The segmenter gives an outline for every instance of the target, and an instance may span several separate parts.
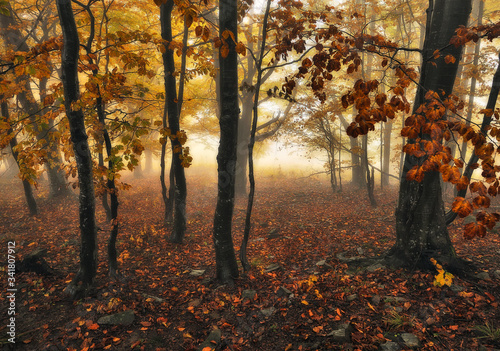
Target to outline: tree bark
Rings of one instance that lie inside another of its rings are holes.
[[[350,144],[350,148],[352,176],[351,183],[357,187],[362,187],[365,182],[364,181],[363,171],[361,166],[361,162],[359,143],[357,138],[349,137]],[[350,125],[342,114],[339,115],[343,128],[345,129]]]
[[[391,150],[391,137],[393,122],[390,121],[384,124],[383,143],[383,158],[382,171],[381,175],[382,179],[381,181],[384,187],[389,185],[390,164]]]
[[[222,48],[220,52],[220,76],[221,100],[219,124],[220,128],[220,140],[217,158],[218,168],[218,190],[217,203],[214,218],[214,227],[213,236],[216,259],[216,278],[221,282],[231,284],[239,274],[232,238],[232,220],[234,205],[234,197],[237,138],[239,111],[238,100],[238,66],[237,55],[233,39],[229,36],[225,41],[229,49],[227,55],[223,55]],[[221,0],[219,10],[219,27],[221,40],[223,40],[223,34],[226,30],[231,32],[237,42],[237,0]]]
[[[79,270],[72,281],[64,291],[74,298],[78,298],[84,296],[92,285],[96,276],[97,266],[97,231],[95,215],[95,198],[93,180],[92,160],[85,128],[83,112],[81,108],[76,108],[72,105],[78,101],[80,94],[78,75],[79,39],[76,25],[70,0],[56,0],[58,13],[63,35],[63,46],[61,58],[61,77],[63,84],[66,115],[69,121],[71,139],[77,166],[80,192],[79,197],[79,210],[81,241],[80,262]]]
[[[171,134],[170,138],[172,151],[172,168],[175,181],[174,202],[174,209],[173,228],[170,240],[177,243],[182,243],[185,234],[186,226],[186,205],[187,189],[184,168],[182,164],[182,145],[179,139],[178,134],[180,130],[179,121],[179,112],[177,98],[175,72],[174,50],[169,48],[169,44],[172,40],[172,34],[171,15],[174,4],[174,0],[170,0],[160,6],[160,11],[161,31],[162,39],[166,41],[165,50],[163,54],[164,74],[164,81],[166,100],[166,107],[167,112],[169,129]]]
[[[427,267],[429,257],[440,258],[445,264],[455,261],[456,255],[446,227],[441,185],[441,175],[436,171],[428,171],[421,182],[406,179],[407,172],[415,166],[420,164],[425,159],[405,154],[403,174],[401,178],[398,206],[396,212],[396,243],[390,251],[388,257],[394,263],[400,265],[414,267],[418,266]],[[429,0],[428,19],[424,47],[420,81],[417,91],[412,114],[417,114],[417,109],[426,102],[425,97],[426,92],[430,90],[437,92],[443,91],[447,96],[452,92],[462,48],[456,48],[452,45],[448,45],[457,28],[461,25],[466,25],[471,9],[471,0]],[[455,63],[446,64],[443,58],[447,55],[453,55],[456,59]],[[441,57],[434,61],[433,56],[434,50],[441,50]],[[421,138],[430,140],[430,135],[421,135]]]

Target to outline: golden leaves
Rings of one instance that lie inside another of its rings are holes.
[[[441,265],[433,258],[430,259],[431,262],[435,267],[438,272],[438,273],[435,277],[434,283],[433,283],[435,286],[442,287],[446,285],[451,286],[453,281],[454,275],[450,273],[445,271]]]

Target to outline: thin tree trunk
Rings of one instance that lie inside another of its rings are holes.
[[[107,221],[111,221],[112,218],[111,209],[108,202],[108,193],[107,186],[102,193],[101,198],[101,202],[106,214]],[[104,167],[104,157],[102,152],[101,150],[98,154],[98,164],[100,168]],[[104,184],[104,178],[102,175],[99,180]],[[101,149],[102,147],[102,141],[101,143]]]
[[[144,170],[146,174],[150,175],[153,171],[153,153],[151,149],[149,148],[148,148],[144,150],[145,156],[145,168]]]
[[[245,271],[247,271],[250,267],[247,257],[247,248],[251,226],[251,217],[253,205],[255,190],[254,165],[253,162],[253,150],[255,143],[255,139],[259,114],[259,109],[258,109],[262,79],[262,65],[266,46],[267,36],[267,29],[271,0],[268,0],[267,3],[263,21],[262,39],[258,62],[256,62],[257,74],[253,106],[253,117],[250,135],[250,139],[248,145],[248,160],[250,189],[249,192],[245,222],[244,235],[240,250],[240,260]]]
[[[95,104],[98,118],[102,129],[104,143],[108,160],[108,175],[106,185],[108,193],[109,191],[110,201],[111,229],[107,249],[108,255],[109,273],[110,277],[115,278],[118,276],[118,266],[117,259],[116,240],[118,233],[119,224],[118,215],[118,190],[115,183],[115,165],[113,161],[112,142],[105,122],[106,114],[104,103],[101,94],[101,87],[97,84],[96,89],[97,95]],[[95,66],[92,57],[91,59],[92,48],[95,32],[95,18],[90,8],[91,3],[83,7],[89,16],[90,22],[90,32],[85,47],[90,65]],[[98,69],[92,69],[92,76],[97,77],[98,73]]]
[[[383,147],[383,160],[381,178],[382,176],[382,183],[385,187],[389,185],[390,164],[391,150],[391,137],[393,124],[392,121],[388,121],[388,122],[384,124]]]
[[[350,148],[352,176],[351,183],[357,187],[361,187],[364,182],[363,172],[361,166],[360,155],[360,151],[358,139],[356,138],[349,137],[350,144]],[[339,116],[342,124],[345,130],[349,125],[349,124],[345,118],[341,113]]]
[[[369,164],[368,160],[367,151],[368,150],[367,145],[368,138],[366,133],[363,137],[362,141],[363,145],[363,157],[362,157],[364,168],[365,166],[366,177],[366,181],[365,181],[367,189],[368,196],[370,203],[371,207],[375,208],[376,206],[377,208],[377,203],[374,194],[374,176],[373,167],[371,174],[370,171]]]
[[[56,0],[58,13],[63,35],[63,46],[61,58],[61,77],[63,84],[66,115],[69,121],[71,138],[78,171],[78,178],[80,191],[79,198],[79,209],[81,240],[80,268],[72,281],[64,291],[74,298],[84,296],[92,285],[96,276],[97,266],[97,231],[95,215],[95,200],[93,180],[92,160],[85,128],[83,111],[79,109],[74,109],[73,104],[80,98],[80,91],[78,77],[79,41],[77,29],[70,0]]]
[[[477,79],[475,74],[471,77],[470,87],[469,98],[467,106],[468,106],[466,125],[470,125],[472,119],[472,115],[474,107],[474,102],[476,91],[476,87]],[[473,63],[473,67],[477,68],[478,67],[480,52],[481,43],[481,39],[479,38],[475,46],[474,56]],[[482,24],[482,20],[484,9],[484,1],[479,0],[478,19],[477,25],[479,26]],[[465,160],[466,158],[468,142],[464,140],[461,146],[461,159]]]

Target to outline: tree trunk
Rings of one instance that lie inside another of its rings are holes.
[[[63,35],[63,46],[61,58],[61,79],[63,83],[66,115],[69,121],[71,139],[77,166],[80,192],[79,197],[79,211],[81,240],[80,263],[79,271],[65,290],[70,295],[74,298],[83,297],[94,282],[97,269],[97,231],[95,215],[95,200],[93,180],[92,161],[85,128],[83,111],[79,109],[73,109],[72,105],[80,98],[78,75],[79,41],[77,29],[70,0],[56,0],[58,13]]]
[[[108,193],[107,188],[105,188],[101,196],[101,202],[106,214],[107,221],[111,221],[112,218],[111,209],[108,202]],[[99,167],[104,167],[104,158],[102,150],[102,140],[101,143],[101,147],[100,145],[101,150],[98,154],[98,163]],[[104,177],[102,176],[101,175],[100,180],[104,187]]]
[[[349,137],[350,144],[351,166],[352,172],[352,176],[351,183],[357,187],[362,187],[365,182],[364,181],[363,170],[361,166],[360,155],[360,151],[358,139],[356,138]],[[350,125],[342,114],[339,115],[343,128],[345,129]]]
[[[382,179],[381,181],[384,187],[389,185],[390,164],[391,150],[391,136],[393,124],[392,121],[388,121],[388,122],[384,124],[383,143],[383,158],[382,171],[381,175]]]
[[[476,75],[473,75],[470,82],[469,100],[467,105],[468,107],[466,123],[468,125],[470,125],[472,119],[472,115],[474,107],[474,102],[476,90],[476,84],[477,82]],[[479,38],[475,46],[473,63],[473,67],[477,68],[478,66],[480,53],[481,39]],[[482,20],[484,9],[484,1],[479,0],[478,9],[478,21],[477,25],[479,26],[482,24]],[[466,158],[468,142],[464,140],[461,146],[461,159],[465,161]]]
[[[29,211],[32,216],[38,214],[37,206],[32,187],[28,180],[22,178],[22,182],[25,195]],[[13,128],[9,128],[8,133],[9,135],[13,135],[12,139],[10,140],[10,144],[12,152],[12,155],[19,168],[19,161],[18,152],[14,150],[17,145],[17,140],[12,129]],[[9,114],[8,105],[7,101],[1,101],[1,110],[2,120],[9,123]],[[0,100],[3,100],[3,97],[0,97]]]
[[[446,263],[455,261],[456,255],[446,227],[441,185],[441,175],[436,171],[428,171],[421,182],[406,179],[407,172],[416,165],[420,164],[424,159],[406,154],[403,172],[401,179],[398,205],[396,212],[396,243],[390,251],[388,258],[396,264],[413,267],[418,266],[427,267],[429,257],[439,258]],[[425,93],[430,90],[437,92],[443,91],[447,96],[452,92],[462,48],[456,48],[452,45],[448,45],[457,28],[461,25],[466,25],[471,9],[471,0],[430,0],[427,12],[428,18],[424,46],[420,82],[417,91],[413,111],[414,115],[420,106],[425,103]],[[453,55],[456,59],[455,63],[446,64],[443,58],[447,55]],[[433,60],[434,51],[443,49],[440,58]],[[430,140],[430,135],[420,135],[424,139]],[[413,143],[414,139],[408,142]]]
[[[153,153],[151,149],[148,148],[144,150],[145,156],[145,165],[144,172],[148,175],[150,175],[153,171]]]
[[[178,133],[180,132],[179,121],[179,113],[177,100],[174,53],[167,43],[163,54],[164,74],[164,81],[166,100],[166,107],[169,127],[172,152],[172,165],[175,182],[174,201],[174,211],[173,228],[170,240],[177,243],[182,243],[185,234],[186,226],[186,201],[187,191],[185,173],[181,158],[183,153],[182,145],[179,139]],[[169,43],[172,41],[172,36],[171,15],[174,3],[174,0],[170,0],[160,6],[161,31],[162,39]]]
[[[234,204],[235,169],[236,163],[237,135],[239,114],[238,95],[238,63],[235,43],[230,36],[224,41],[229,50],[226,56],[220,50],[220,61],[221,113],[219,120],[220,130],[220,140],[217,158],[218,168],[218,190],[217,203],[214,218],[214,227],[213,236],[216,259],[216,278],[221,282],[231,284],[239,274],[232,238],[232,220]],[[227,30],[232,33],[237,42],[237,0],[221,0],[219,8],[219,27],[221,40],[223,40],[223,33]]]
[[[247,257],[247,248],[251,227],[251,217],[253,205],[255,190],[254,165],[253,162],[253,151],[256,139],[257,124],[259,115],[259,105],[260,91],[262,83],[262,76],[263,72],[262,67],[263,61],[267,38],[267,29],[271,0],[267,0],[266,10],[265,10],[263,23],[262,38],[258,61],[254,64],[257,70],[257,78],[253,103],[253,117],[251,126],[250,139],[248,145],[249,179],[250,185],[250,189],[248,197],[247,208],[245,222],[244,235],[240,249],[240,260],[245,271],[249,270],[250,266]]]
[[[363,150],[363,154],[362,159],[365,172],[366,176],[366,182],[367,192],[371,207],[373,208],[377,207],[377,204],[374,193],[374,171],[372,166],[372,172],[370,173],[368,158],[367,154],[368,150],[367,146],[368,142],[368,137],[366,133],[362,138]]]
[[[236,168],[235,193],[238,195],[245,195],[247,191],[247,185],[248,181],[247,174],[247,166],[249,153],[248,146],[250,139],[250,133],[252,121],[252,115],[254,92],[248,91],[242,91],[242,107],[241,116],[238,125],[237,163]],[[248,80],[247,84],[252,85],[253,77],[253,72],[252,75]],[[248,74],[250,76],[250,69]]]

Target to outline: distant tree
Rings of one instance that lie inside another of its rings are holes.
[[[58,142],[51,139],[52,132],[55,128],[53,119],[49,118],[46,124],[40,121],[40,117],[47,111],[43,108],[48,78],[45,72],[53,71],[50,61],[46,63],[45,69],[40,69],[39,77],[39,89],[40,103],[38,103],[32,90],[31,83],[32,78],[27,74],[20,74],[16,75],[16,82],[18,86],[17,98],[23,108],[24,112],[29,118],[33,126],[33,132],[43,151],[43,155],[42,159],[45,163],[48,176],[51,196],[65,196],[71,193],[67,186],[64,172],[61,167],[63,164],[60,153]],[[27,42],[28,35],[23,35],[20,29],[20,25],[16,20],[17,16],[8,1],[4,4],[5,10],[8,14],[0,12],[0,22],[1,34],[8,48],[24,53],[30,53],[30,48]],[[50,4],[43,4],[44,11],[42,10],[36,23],[41,22],[42,26],[44,39],[48,41],[48,18],[51,17]],[[36,28],[30,29],[34,33]]]
[[[93,283],[96,275],[97,267],[97,230],[95,214],[95,199],[93,179],[92,160],[86,133],[83,112],[81,108],[74,108],[80,96],[80,90],[78,77],[79,43],[78,33],[72,7],[71,0],[56,0],[60,23],[63,35],[63,47],[61,57],[61,78],[64,90],[64,101],[66,113],[70,126],[71,140],[78,170],[79,196],[79,210],[81,239],[80,260],[80,267],[72,281],[64,291],[74,298],[84,296]]]
[[[22,179],[25,196],[30,214],[31,215],[37,215],[38,211],[36,201],[33,193],[33,189],[31,184],[28,179]],[[16,151],[16,147],[18,144],[16,136],[11,126],[7,131],[10,146],[12,151],[12,155],[16,162],[19,167],[20,163],[18,152]],[[1,101],[1,115],[0,122],[6,123],[10,125],[9,120],[9,109],[7,101]],[[0,100],[4,100],[4,98],[0,96]],[[21,179],[23,176],[21,173]]]

